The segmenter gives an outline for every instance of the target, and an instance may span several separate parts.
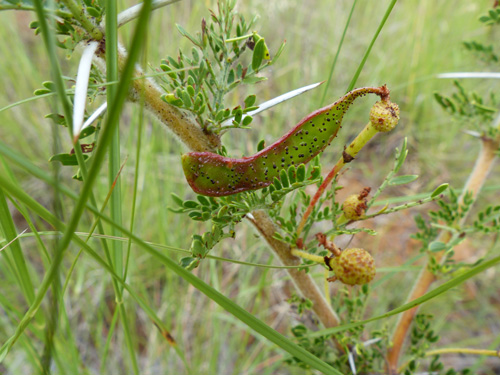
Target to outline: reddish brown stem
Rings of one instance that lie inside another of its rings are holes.
[[[297,230],[297,234],[300,235],[304,227],[307,220],[318,201],[330,183],[342,168],[345,164],[343,158],[341,158],[334,167],[329,173],[313,197],[307,209],[302,218]]]

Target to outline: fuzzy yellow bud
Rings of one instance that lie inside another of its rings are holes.
[[[370,111],[370,121],[372,125],[377,131],[382,132],[387,132],[392,130],[397,124],[399,120],[400,111],[398,105],[389,101],[380,101],[375,103]]]
[[[331,258],[330,262],[330,266],[333,270],[337,279],[343,283],[349,285],[361,285],[369,283],[374,277],[376,273],[374,258],[366,250],[359,248],[351,248],[345,250],[338,256]]]
[[[346,219],[351,220],[357,220],[361,218],[365,214],[367,207],[367,202],[366,197],[361,194],[355,194],[348,196],[345,200],[342,205],[342,210]]]

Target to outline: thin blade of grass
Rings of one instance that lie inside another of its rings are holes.
[[[107,125],[113,127],[112,135],[109,150],[108,173],[108,180],[109,190],[112,191],[110,199],[110,210],[111,218],[119,224],[122,224],[121,199],[121,179],[119,178],[115,181],[116,177],[120,168],[120,131],[117,125],[118,117],[113,117],[113,123],[110,118]],[[116,0],[106,0],[106,54],[106,80],[109,82],[117,81],[119,77],[118,47],[117,4]],[[110,249],[113,261],[113,266],[119,275],[123,275],[123,257],[121,244],[113,242]],[[106,93],[107,103],[113,103],[117,92],[117,85],[109,85]],[[131,48],[140,48],[140,45],[132,44]],[[112,227],[111,234],[116,235],[116,230]],[[114,183],[116,188],[111,189]],[[147,23],[147,18],[142,21]]]
[[[422,304],[442,294],[452,288],[461,284],[472,277],[500,263],[500,255],[487,261],[480,263],[480,264],[444,283],[440,286],[420,297],[386,313],[363,321],[347,324],[336,327],[326,329],[315,332],[309,335],[311,337],[333,334],[364,325],[368,323],[383,319],[395,315],[399,314],[414,307]]]
[[[62,260],[63,254],[71,240],[92,190],[92,188],[104,159],[105,154],[113,133],[118,122],[118,118],[125,100],[130,82],[140,50],[139,46],[142,42],[146,30],[148,17],[151,10],[151,0],[146,0],[139,19],[137,28],[134,34],[129,56],[125,64],[121,80],[118,87],[117,92],[113,100],[107,123],[102,132],[94,156],[93,162],[79,198],[68,225],[60,242],[52,263],[41,284],[33,302],[22,320],[16,328],[16,334],[5,343],[0,350],[0,362],[4,360],[8,352],[19,336],[30,323],[38,310],[51,284],[55,278]],[[39,20],[52,68],[58,91],[65,110],[67,121],[71,121],[71,113],[68,101],[64,94],[64,90],[58,62],[55,53],[55,44],[50,37],[50,32],[45,17],[43,8],[40,0],[36,0],[35,3]],[[54,215],[50,214],[52,219],[56,219]]]
[[[4,193],[0,190],[0,225],[7,240],[11,242],[9,250],[5,250],[12,256],[15,267],[13,271],[18,281],[24,296],[28,304],[33,302],[35,294],[31,278],[27,268],[26,261],[19,241],[15,241],[18,235],[16,228],[8,207],[6,198]]]
[[[326,97],[333,75],[338,58],[343,45],[344,39],[352,17],[357,1],[358,0],[354,0],[347,20],[340,40],[334,59],[332,63],[326,84],[324,88],[323,94],[320,103],[319,107],[322,107]]]
[[[120,130],[118,124],[119,119],[118,116],[111,117],[110,111],[107,126],[113,128],[109,149],[108,166],[108,186],[111,193],[109,202],[111,219],[118,224],[122,224],[121,193],[121,179],[119,175],[120,166],[121,162],[120,157]],[[107,82],[113,82],[119,79],[118,34],[118,26],[117,21],[118,13],[116,0],[106,0],[106,22],[105,26],[106,32],[106,50],[105,54],[106,62],[106,78]],[[125,338],[125,342],[133,368],[134,374],[139,374],[139,368],[129,326],[129,322],[124,309],[120,308],[119,310]],[[111,266],[118,275],[123,276],[123,255],[121,243],[113,241],[110,248]],[[139,23],[136,27],[136,32],[142,28],[144,31],[144,38],[147,29],[146,25],[148,21],[149,15],[144,16],[144,8],[151,8],[151,1],[150,4],[145,4],[140,14]],[[114,103],[117,93],[118,86],[114,85],[107,86],[106,96],[108,105]],[[130,53],[135,54],[138,58],[138,52],[143,48],[137,43],[132,43]],[[114,282],[115,293],[119,301],[123,299],[121,287]],[[114,329],[108,332],[108,343],[114,333]],[[116,229],[112,226],[111,231],[111,235],[118,235]],[[100,361],[106,362],[107,349]]]
[[[333,374],[337,375],[341,373],[276,331],[210,286],[146,243],[125,228],[119,226],[109,218],[95,211],[101,219],[114,226],[132,240],[144,250],[157,259],[168,268],[244,323],[251,328],[283,349],[288,353],[300,359],[312,367],[326,374]],[[45,220],[66,233],[68,232],[67,228],[52,214],[22,190],[18,189],[0,174],[0,186],[6,191],[17,199],[21,201],[34,212]],[[38,293],[35,302],[38,306],[32,305],[18,325],[14,334],[0,349],[0,363],[5,356],[30,323],[32,316],[38,309],[42,299],[38,300]],[[72,232],[71,239],[80,246],[84,247],[90,254],[95,252],[83,241]],[[122,280],[103,260],[101,265],[117,279]],[[41,285],[46,283],[47,275]]]
[[[387,9],[368,47],[349,85],[347,89],[347,92],[352,90],[354,87],[365,64],[367,59],[371,52],[373,46],[386,22],[394,7],[397,1],[398,0],[392,0]]]

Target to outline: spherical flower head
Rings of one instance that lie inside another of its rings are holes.
[[[349,195],[345,200],[342,205],[342,210],[345,217],[349,220],[357,220],[361,218],[365,213],[367,208],[367,204],[366,197],[362,195],[358,194]]]
[[[398,105],[389,101],[380,101],[375,103],[370,111],[370,121],[372,125],[377,131],[382,132],[387,132],[393,129],[397,124],[399,120],[400,111]]]
[[[351,248],[342,251],[340,255],[331,259],[330,266],[333,270],[337,279],[343,283],[349,285],[361,285],[369,283],[374,277],[376,272],[374,259],[366,250],[359,248]]]

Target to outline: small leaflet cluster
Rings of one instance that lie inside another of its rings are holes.
[[[254,26],[255,18],[247,22],[243,16],[236,13],[234,3],[225,2],[219,4],[217,13],[212,11],[208,20],[202,19],[201,29],[195,36],[177,24],[177,28],[181,35],[188,39],[193,46],[189,54],[179,51],[178,58],[168,57],[161,61],[160,69],[167,74],[161,78],[166,93],[161,99],[172,105],[189,111],[195,115],[201,127],[216,134],[222,134],[230,128],[247,128],[252,121],[252,116],[247,113],[259,108],[254,105],[256,99],[255,95],[248,95],[241,104],[231,108],[225,106],[225,96],[243,84],[253,84],[268,79],[257,74],[275,63],[284,48],[284,42],[278,49],[272,58],[264,39],[255,31],[251,31]],[[250,55],[251,62],[247,64],[248,55]]]

